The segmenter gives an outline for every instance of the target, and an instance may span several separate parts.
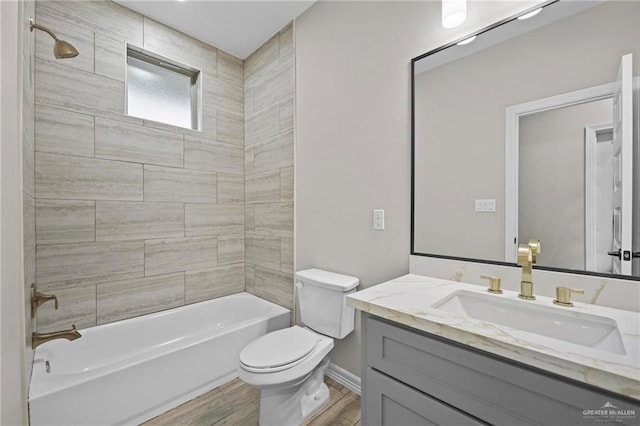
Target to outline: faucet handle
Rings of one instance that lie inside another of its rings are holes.
[[[531,239],[527,244],[520,244],[518,248],[517,264],[521,266],[531,266],[537,262],[537,257],[541,252],[541,244],[540,240]]]
[[[530,266],[533,262],[533,257],[530,246],[526,244],[520,244],[518,248],[517,264],[520,266]]]
[[[541,244],[540,240],[534,239],[530,239],[528,245],[531,252],[531,260],[533,264],[537,263],[537,257],[541,252]]]
[[[581,294],[585,294],[583,289],[577,289],[565,287],[556,287],[556,299],[553,300],[553,303],[562,306],[567,307],[571,307],[575,305],[571,301],[571,293]]]
[[[54,300],[55,304],[54,306],[57,311],[58,307],[58,300],[56,296],[42,293],[38,292],[36,288],[35,282],[31,287],[31,318],[35,318],[36,312],[39,306],[50,300]]]
[[[489,286],[487,289],[488,292],[496,294],[502,294],[503,292],[501,288],[501,278],[494,276],[485,275],[481,275],[480,278],[483,279],[489,280]]]

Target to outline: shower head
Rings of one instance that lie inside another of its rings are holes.
[[[36,24],[33,19],[30,19],[30,27],[31,31],[38,29],[43,31],[47,33],[55,40],[53,49],[55,58],[58,59],[72,58],[78,56],[79,52],[72,44],[64,40],[58,39],[56,35],[52,31],[45,27],[40,25]]]
[[[54,42],[54,55],[56,59],[60,59],[71,58],[78,56],[79,52],[77,50],[73,45],[68,42],[64,40],[59,39]]]

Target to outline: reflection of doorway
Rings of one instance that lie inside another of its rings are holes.
[[[579,270],[587,270],[585,259],[586,246],[585,177],[585,126],[594,123],[603,123],[611,120],[613,108],[611,98],[540,111],[519,118],[519,130],[518,241],[541,239],[544,248],[538,259],[538,264],[551,267],[561,267]],[[607,245],[604,250],[611,249],[611,245]],[[611,176],[605,176],[611,182]]]
[[[636,109],[638,105],[638,90],[640,78],[636,78],[635,84],[636,88],[632,89],[629,64],[632,57],[626,55],[621,63],[627,71],[624,85],[619,82],[607,84],[512,106],[506,109],[505,240],[505,262],[515,262],[519,239],[527,240],[519,231],[519,221],[523,214],[536,221],[543,224],[536,229],[549,231],[549,224],[556,227],[560,218],[551,204],[563,207],[578,203],[585,208],[585,198],[566,203],[559,197],[546,204],[546,209],[537,209],[541,203],[536,201],[528,206],[523,205],[519,197],[520,187],[519,160],[523,158],[520,154],[520,119],[528,116],[606,99],[615,100],[614,105],[623,105],[618,99],[626,99],[622,114],[617,114],[614,106],[614,117],[625,117],[624,120],[613,120],[625,124],[614,127],[614,137],[617,129],[618,137],[613,140],[626,141],[613,149],[620,154],[617,163],[622,167],[614,167],[614,176],[624,177],[626,184],[622,185],[622,179],[614,188],[625,188],[627,190],[614,192],[614,209],[625,214],[616,214],[619,231],[617,235],[628,238],[617,245],[615,235],[612,253],[621,253],[622,262],[616,259],[617,266],[621,264],[630,271],[613,268],[613,273],[632,274],[630,268],[632,224],[631,215],[636,223],[636,233],[633,238],[634,248],[640,243],[638,198],[632,196],[632,181],[636,180],[636,185],[640,184],[640,174],[632,166],[632,146],[634,142],[630,128],[632,122],[640,135],[640,116],[632,113],[631,96],[635,96]],[[555,252],[543,243],[545,256],[538,259],[540,264],[545,266],[564,267],[576,263],[571,269],[592,269],[586,267],[585,224],[584,220],[586,212],[582,211],[579,219],[567,221],[570,225],[580,221],[580,245],[576,246],[576,238],[564,238],[565,244],[560,244]],[[536,177],[543,175],[547,172],[546,164],[542,163],[530,174]],[[569,265],[557,261],[568,253],[575,254]],[[581,133],[588,123],[609,121],[610,117],[602,120],[588,121],[582,124]],[[534,185],[524,189],[526,194],[538,189]],[[554,232],[547,232],[549,241],[558,236]],[[534,230],[533,238],[538,238],[543,231]],[[630,204],[634,199],[637,209],[632,211]],[[579,191],[584,198],[584,180]],[[546,223],[539,220],[543,215],[548,215]],[[557,186],[562,182],[562,178],[558,178],[553,186]],[[620,88],[624,88],[624,96],[618,95]],[[576,166],[583,172],[584,162]],[[524,157],[537,155],[534,150]],[[640,160],[638,151],[636,147],[636,161]],[[617,252],[616,247],[628,247]],[[580,145],[585,140],[581,136]],[[621,226],[623,216],[625,226]]]
[[[613,269],[612,257],[607,253],[608,248],[612,247],[613,239],[612,217],[613,213],[613,132],[612,125],[610,124],[587,126],[585,131],[585,270],[590,271],[608,273],[612,273]]]
[[[505,261],[515,263],[517,254],[519,230],[519,181],[520,169],[519,165],[520,151],[520,119],[526,117],[540,113],[607,99],[611,99],[615,90],[615,83],[611,83],[603,85],[512,106],[506,108],[506,178],[505,187],[506,191],[505,198]],[[584,240],[582,237],[579,251],[580,259],[573,259],[580,264],[572,269],[584,269]],[[534,237],[542,240],[545,257],[550,254],[548,247],[539,235]],[[580,130],[594,121],[581,123]],[[581,183],[579,192],[583,193],[584,183]],[[584,221],[580,227],[582,232],[584,231]],[[583,134],[579,143],[583,144]],[[579,203],[584,208],[584,200]],[[580,174],[584,179],[584,175],[581,170]],[[577,254],[575,248],[573,253]],[[580,164],[583,161],[581,156]],[[540,170],[542,174],[544,168]],[[584,217],[584,213],[580,216]]]

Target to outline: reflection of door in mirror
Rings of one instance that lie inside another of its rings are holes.
[[[613,156],[614,160],[613,207],[614,230],[612,254],[617,254],[613,261],[613,272],[617,274],[629,275],[632,271],[632,240],[633,232],[632,228],[633,182],[633,95],[632,54],[624,56],[621,61],[616,82],[616,87],[613,98]]]
[[[600,86],[508,108],[508,117],[518,121],[518,134],[507,138],[508,149],[518,152],[517,162],[506,168],[516,173],[506,178],[519,183],[511,186],[513,194],[507,193],[507,217],[513,217],[513,234],[517,236],[517,241],[526,241],[535,237],[545,241],[546,250],[539,260],[540,265],[552,267],[566,267],[603,273],[631,274],[631,264],[633,232],[632,206],[633,200],[633,145],[632,128],[633,124],[631,54],[622,58],[621,70],[626,79],[607,86]],[[603,143],[592,145],[610,134],[609,127],[613,128],[613,136]],[[505,242],[507,254],[516,255],[509,247],[512,242],[507,238]],[[610,126],[592,124],[612,122]],[[521,114],[511,114],[515,110],[520,110]],[[512,234],[507,228],[506,235]],[[518,247],[513,240],[513,248]]]
[[[585,208],[586,170],[584,162],[585,155],[584,130],[589,125],[611,122],[612,112],[611,98],[526,115],[519,118],[518,241],[525,241],[538,237],[545,245],[545,250],[539,255],[538,264],[553,267],[568,267],[572,269],[585,269],[586,239]],[[605,246],[604,251],[610,250],[610,246]]]
[[[590,125],[586,127],[584,136],[585,142],[584,146],[585,152],[584,164],[585,170],[585,270],[606,273],[613,273],[613,258],[608,254],[613,244],[613,136],[612,123],[602,125]]]

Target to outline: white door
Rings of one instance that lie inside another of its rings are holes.
[[[585,269],[589,271],[607,273],[613,273],[613,258],[607,254],[612,249],[613,233],[612,225],[613,205],[613,131],[611,123],[599,125],[585,126],[585,265]],[[612,114],[612,99],[609,113]]]
[[[614,256],[613,273],[627,275],[631,275],[632,231],[632,220],[633,148],[633,122],[632,55],[628,54],[622,57],[616,83],[616,90],[613,97],[613,196],[613,246],[609,254]]]

